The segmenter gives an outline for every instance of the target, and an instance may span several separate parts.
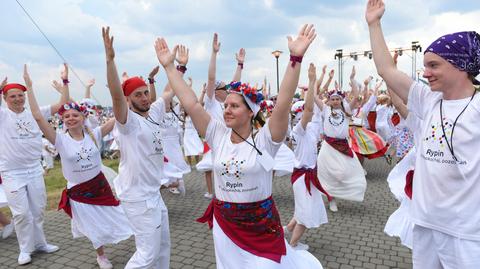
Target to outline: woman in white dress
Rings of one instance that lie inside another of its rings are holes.
[[[273,159],[285,137],[287,129],[289,109],[299,77],[301,61],[305,52],[316,35],[312,25],[304,25],[295,41],[289,36],[290,61],[282,83],[276,106],[268,122],[256,134],[254,138],[252,120],[258,112],[263,96],[247,84],[230,83],[230,92],[225,101],[224,122],[219,121],[210,116],[199,103],[195,94],[175,71],[173,62],[178,47],[171,53],[164,39],[157,39],[155,47],[159,61],[164,67],[171,85],[186,111],[190,114],[200,134],[205,136],[211,148],[213,159],[213,167],[216,197],[211,202],[209,208],[200,221],[207,222],[213,227],[213,231],[217,268],[239,269],[248,268],[322,268],[320,262],[312,255],[306,251],[296,251],[289,246],[285,239],[279,216],[272,198],[272,177]]]
[[[24,77],[27,88],[28,99],[31,110],[34,117],[47,140],[54,144],[61,157],[62,171],[67,182],[67,186],[62,195],[59,208],[64,210],[71,218],[72,233],[74,238],[85,236],[91,241],[97,253],[97,262],[101,268],[112,268],[112,265],[104,253],[104,245],[117,243],[130,237],[133,233],[124,212],[119,205],[119,201],[114,196],[107,180],[101,171],[102,166],[99,141],[114,128],[114,118],[103,125],[91,130],[85,124],[86,108],[79,106],[76,102],[68,103],[61,107],[58,112],[65,125],[64,131],[57,133],[41,114],[32,89],[32,83],[25,67]],[[64,90],[68,92],[68,80],[65,84]]]
[[[199,155],[203,154],[204,147],[203,143],[201,139],[198,134],[198,133],[193,124],[190,116],[186,114],[185,119],[185,129],[183,139],[184,154],[189,161],[190,166],[192,166],[192,162],[191,157],[193,156],[195,159],[195,163],[198,163],[199,159]]]
[[[333,197],[329,204],[330,210],[334,212],[338,211],[335,198],[362,202],[366,188],[366,180],[363,169],[356,155],[351,148],[348,142],[349,132],[349,117],[351,113],[351,107],[354,107],[356,101],[358,100],[357,95],[358,85],[354,78],[354,68],[350,77],[352,86],[353,102],[347,103],[344,98],[344,93],[335,90],[328,93],[329,100],[326,105],[320,103],[324,122],[323,122],[325,138],[318,155],[317,166],[318,177],[321,184],[329,194]]]
[[[306,229],[316,228],[323,224],[328,222],[327,214],[325,208],[322,197],[322,191],[329,197],[320,184],[318,179],[316,170],[317,150],[316,146],[323,131],[322,121],[320,113],[314,116],[314,106],[316,75],[316,68],[311,64],[309,70],[309,85],[301,118],[294,127],[292,132],[292,136],[296,142],[295,155],[295,167],[291,179],[295,203],[295,209],[293,217],[284,229],[286,234],[291,234],[290,245],[295,249],[309,249],[308,245],[299,242]],[[322,83],[325,72],[325,66],[318,84]]]

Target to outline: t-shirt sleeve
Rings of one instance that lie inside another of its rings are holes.
[[[212,98],[208,97],[208,95],[205,95],[204,98],[204,107],[206,111],[207,109],[207,111],[211,109],[215,103],[216,100],[214,95],[213,94]]]
[[[442,93],[436,93],[431,91],[429,87],[420,82],[413,82],[410,88],[408,98],[408,102],[407,107],[409,111],[422,120],[424,120],[426,114],[429,108],[430,108],[428,104],[437,99]]]
[[[269,120],[267,120],[266,124],[263,126],[255,137],[256,145],[261,152],[265,151],[269,153],[272,158],[274,158],[278,150],[283,142],[275,142],[272,140],[271,133],[269,127]]]
[[[55,145],[54,145],[56,149],[60,154],[61,156],[64,149],[64,140],[66,136],[65,133],[57,131],[56,134],[55,141]]]
[[[155,122],[160,123],[163,119],[166,112],[165,109],[165,104],[164,99],[160,97],[150,106],[149,115]]]
[[[228,128],[220,122],[217,120],[213,118],[211,118],[209,123],[207,127],[205,138],[209,146],[210,146],[214,151],[215,145],[219,145],[221,142],[222,137],[226,135],[228,132]]]
[[[306,130],[305,130],[307,134],[310,133],[314,135],[314,136],[317,140],[318,141],[320,137],[320,135],[324,133],[323,128],[323,121],[320,117],[320,120],[313,120],[307,124]]]
[[[134,114],[133,115],[134,112],[129,109],[128,110],[127,115],[127,119],[125,123],[126,124],[121,124],[120,122],[116,121],[114,127],[114,129],[116,133],[125,135],[128,134],[134,130],[138,128],[139,128],[140,124]]]
[[[298,141],[303,138],[306,132],[301,123],[301,121],[299,121],[293,128],[291,135],[296,141]],[[308,124],[307,125],[308,127]]]
[[[7,115],[7,111],[6,108],[0,106],[0,124],[2,124],[5,120]],[[0,96],[1,98],[1,94]]]

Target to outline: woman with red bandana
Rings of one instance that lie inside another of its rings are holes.
[[[41,114],[33,92],[32,83],[25,65],[24,77],[27,90],[28,100],[34,117],[47,140],[54,144],[61,157],[62,171],[67,182],[67,186],[62,195],[59,208],[64,210],[71,218],[72,233],[74,238],[86,236],[92,243],[97,253],[97,262],[102,269],[114,268],[104,253],[104,244],[114,244],[127,239],[133,234],[128,221],[118,201],[114,196],[107,180],[101,170],[102,165],[100,153],[100,147],[101,139],[113,129],[114,119],[110,120],[103,125],[91,130],[85,124],[85,116],[88,112],[86,108],[73,102],[67,103],[59,109],[58,113],[65,125],[64,132],[57,132]],[[68,87],[64,87],[63,91],[68,91]]]
[[[272,196],[272,177],[273,159],[285,137],[287,131],[289,108],[298,82],[301,63],[304,54],[316,35],[312,25],[305,25],[295,40],[288,38],[291,57],[280,90],[275,110],[269,120],[257,133],[253,134],[253,120],[259,110],[263,95],[249,85],[238,82],[229,84],[229,92],[225,100],[224,122],[215,119],[209,115],[199,103],[195,94],[175,71],[173,63],[178,47],[171,52],[164,39],[157,39],[155,47],[159,61],[165,68],[171,86],[200,133],[205,136],[212,152],[216,196],[199,222],[208,222],[213,231],[217,268],[226,268],[233,269],[240,268],[322,268],[318,260],[306,251],[296,251],[290,247],[284,238],[284,234]]]

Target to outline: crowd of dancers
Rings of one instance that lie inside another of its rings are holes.
[[[308,65],[308,86],[298,87],[303,57],[317,34],[313,25],[303,25],[296,37],[287,37],[290,57],[277,95],[271,97],[264,82],[261,89],[240,81],[246,64],[246,51],[242,49],[235,55],[236,65],[232,81],[224,82],[216,78],[216,58],[221,48],[218,34],[214,34],[207,81],[197,98],[190,79],[184,79],[189,58],[188,48],[178,44],[170,49],[164,37],[155,40],[155,53],[169,80],[157,98],[155,77],[161,67],[154,67],[145,81],[141,76],[119,75],[116,68],[113,38],[108,27],[102,29],[106,60],[107,79],[113,109],[101,112],[90,93],[94,80],[88,84],[84,99],[77,103],[70,98],[67,64],[53,86],[62,95],[56,104],[40,107],[35,99],[34,83],[24,65],[24,84],[2,82],[1,91],[6,107],[0,107],[0,176],[0,207],[9,206],[13,216],[12,222],[0,212],[3,238],[8,237],[15,226],[20,252],[17,262],[21,265],[30,263],[34,252],[56,252],[60,247],[48,244],[43,231],[43,224],[46,195],[44,176],[53,165],[53,159],[58,153],[66,186],[58,206],[70,217],[73,238],[87,237],[95,249],[99,268],[113,268],[104,251],[106,245],[118,243],[134,235],[136,250],[124,268],[169,268],[171,248],[168,211],[159,190],[166,187],[173,193],[186,196],[184,177],[192,168],[205,173],[205,197],[212,201],[197,221],[208,225],[212,229],[217,268],[322,268],[320,261],[308,252],[309,245],[301,242],[304,231],[328,223],[325,201],[332,213],[339,211],[336,199],[362,202],[367,188],[365,159],[384,158],[388,165],[397,160],[387,180],[391,190],[400,205],[387,221],[385,231],[388,235],[400,237],[401,243],[412,250],[414,268],[478,268],[480,264],[480,215],[478,211],[480,184],[474,151],[478,143],[475,125],[480,101],[475,97],[479,83],[474,77],[480,72],[480,36],[475,32],[459,32],[440,37],[425,50],[425,82],[415,81],[396,68],[398,54],[391,55],[383,37],[381,21],[385,8],[382,0],[368,0],[366,12],[374,63],[381,78],[375,82],[372,76],[358,82],[355,66],[351,70],[349,87],[342,89],[334,79],[334,71],[323,66],[319,72],[313,62]],[[272,192],[272,178],[290,173],[294,199],[294,214],[283,228]],[[120,155],[118,174],[101,163],[104,152]],[[30,109],[24,108],[27,99]]]

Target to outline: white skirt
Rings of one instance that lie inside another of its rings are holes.
[[[275,164],[273,169],[275,172],[275,176],[283,176],[293,172],[295,157],[294,153],[286,144],[282,143],[274,159]]]
[[[309,194],[304,181],[305,175],[303,175],[297,179],[293,185],[293,189],[295,204],[294,218],[298,223],[303,225],[307,228],[316,228],[323,224],[327,223],[328,219],[326,211],[322,197],[322,194],[312,183],[311,188],[311,195]]]
[[[4,189],[2,184],[0,184],[0,208],[8,206],[8,202],[5,194]]]
[[[184,133],[183,140],[184,152],[185,156],[192,156],[201,155],[203,152],[203,143],[195,129],[186,128]]]
[[[121,206],[103,206],[80,203],[70,199],[70,203],[72,211],[71,227],[73,238],[86,237],[91,241],[95,249],[107,244],[115,244],[121,241],[128,239],[133,233],[131,226]]]
[[[183,177],[183,175],[188,173],[191,171],[190,167],[186,162],[184,158],[183,153],[179,141],[179,137],[173,136],[175,137],[164,137],[163,142],[164,154],[168,160],[168,163],[165,164],[164,169],[165,176],[171,179],[173,178],[178,179]]]
[[[294,250],[285,239],[285,241],[287,254],[281,258],[281,263],[275,262],[269,259],[257,256],[238,247],[234,242],[230,240],[219,226],[214,217],[213,230],[213,236],[215,251],[217,269],[241,269],[250,268],[273,269],[293,269],[297,268],[302,269],[321,269],[323,268],[320,262],[312,254],[307,251],[301,250]]]
[[[352,158],[341,153],[325,142],[323,142],[317,160],[317,172],[319,180],[324,188],[332,197],[359,202],[363,201],[367,185],[363,169],[356,155]]]
[[[211,150],[210,150],[204,154],[203,155],[202,159],[196,166],[196,168],[197,170],[202,172],[211,171],[213,170],[213,166]]]

